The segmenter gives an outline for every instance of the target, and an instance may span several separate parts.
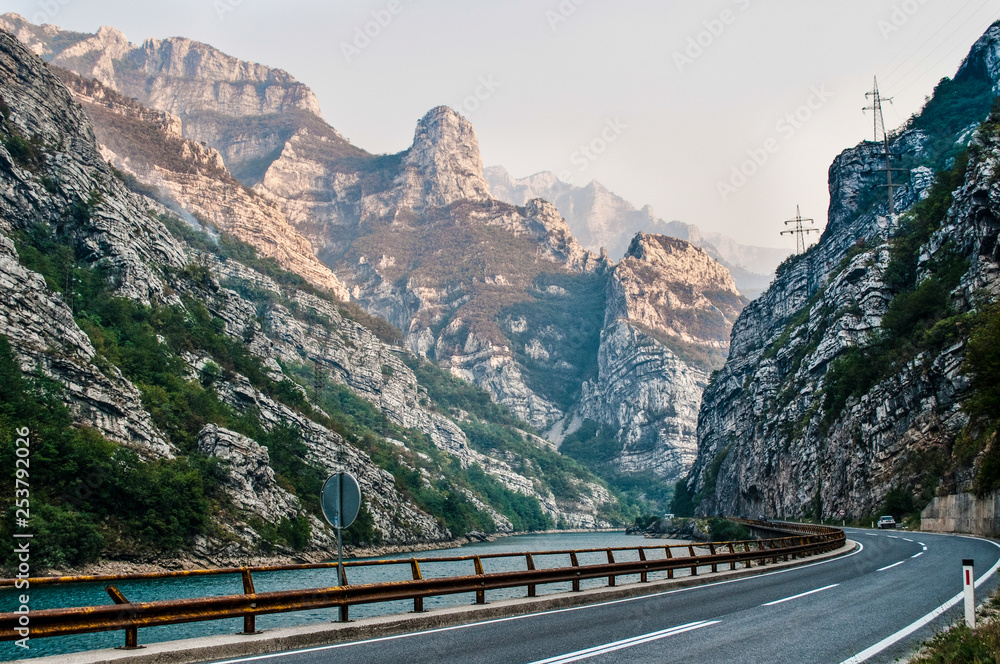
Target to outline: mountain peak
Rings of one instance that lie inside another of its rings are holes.
[[[400,176],[409,204],[419,206],[443,207],[460,200],[479,201],[492,200],[489,185],[483,175],[483,167],[476,133],[471,123],[461,115],[446,106],[439,106],[429,111],[417,124],[412,146],[404,159],[404,171]]]
[[[621,263],[644,263],[656,266],[662,278],[674,282],[688,282],[697,281],[702,291],[721,291],[738,294],[735,282],[727,269],[708,255],[706,251],[685,240],[663,235],[639,232],[634,237]]]

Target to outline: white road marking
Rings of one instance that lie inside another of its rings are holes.
[[[899,538],[900,537],[896,536],[887,535],[888,538],[899,539]]]
[[[916,558],[922,555],[923,555],[924,551],[921,551],[910,557],[912,558]]]
[[[877,571],[879,572],[887,570],[902,564],[906,561],[900,561],[895,563],[894,563],[878,569]]]
[[[836,587],[840,584],[832,584],[827,586],[802,593],[792,596],[766,603],[762,606],[771,606],[796,599],[816,593],[832,588]]]
[[[964,590],[923,617],[863,651],[842,662],[841,664],[860,664],[916,631],[931,622],[964,599]],[[993,566],[975,582],[975,587],[978,587],[992,576],[1000,566],[1000,559]],[[1000,544],[979,538],[971,537],[969,538],[989,542],[1000,548]]]
[[[913,542],[914,540],[906,538],[901,538],[905,541],[909,542]]]
[[[916,542],[920,545],[926,550],[926,544],[922,542]]]
[[[700,621],[695,623],[691,623],[602,645],[533,662],[530,664],[566,664],[646,643],[719,623],[721,621]]]

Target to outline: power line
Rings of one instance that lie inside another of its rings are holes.
[[[911,40],[898,53],[901,55],[905,53],[911,53],[906,56],[888,72],[883,75],[883,81],[889,80],[900,68],[904,66],[929,43],[948,26],[948,24],[964,12],[966,8],[972,4],[976,0],[968,0],[965,4],[950,16],[947,20],[942,23],[937,24],[937,29],[919,46],[911,51],[910,47],[919,39],[921,35],[917,35]],[[989,0],[984,0],[983,4],[972,13],[978,12]],[[895,58],[892,58],[886,66],[892,63]]]
[[[980,12],[990,0],[986,0],[986,2],[977,9],[945,37],[940,44],[932,49],[922,58],[896,80],[896,87],[902,84],[907,78],[912,73],[932,56],[936,52],[942,47],[947,46],[948,40],[960,30]],[[952,51],[958,46],[951,48],[946,55],[937,61],[938,63]],[[917,77],[923,76],[928,70],[924,70]]]

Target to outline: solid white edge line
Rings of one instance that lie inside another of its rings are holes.
[[[877,568],[876,572],[879,572],[887,570],[902,564],[906,561],[904,560],[905,561],[900,561],[886,566],[878,569]]]
[[[532,662],[531,664],[559,664],[576,661],[636,645],[665,638],[720,622],[697,621],[697,622],[685,624],[666,629],[596,646],[582,650],[571,652]]]
[[[363,640],[254,656],[218,661],[213,664],[233,664],[321,651],[398,639],[470,628],[485,625],[533,618],[539,616],[576,611],[647,599],[744,581],[762,578],[843,560],[861,553],[865,547],[858,541],[856,550],[840,556],[808,564],[760,574],[684,588],[599,603],[520,615],[421,631]]]
[[[840,664],[858,664],[866,660],[931,622],[959,602],[964,598],[964,590],[948,601],[916,621],[870,647],[845,660]],[[1000,568],[1000,558],[994,565],[974,583],[975,587],[979,587]],[[990,543],[1000,548],[1000,543],[976,537],[968,537],[974,539]]]
[[[824,587],[812,590],[788,597],[763,604],[762,606],[771,606],[803,597],[829,589],[836,587],[840,584],[832,584]]]

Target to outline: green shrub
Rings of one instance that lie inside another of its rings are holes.
[[[711,518],[708,522],[709,535],[712,540],[717,542],[734,541],[741,541],[753,539],[750,530],[744,525],[724,519],[718,518]]]

